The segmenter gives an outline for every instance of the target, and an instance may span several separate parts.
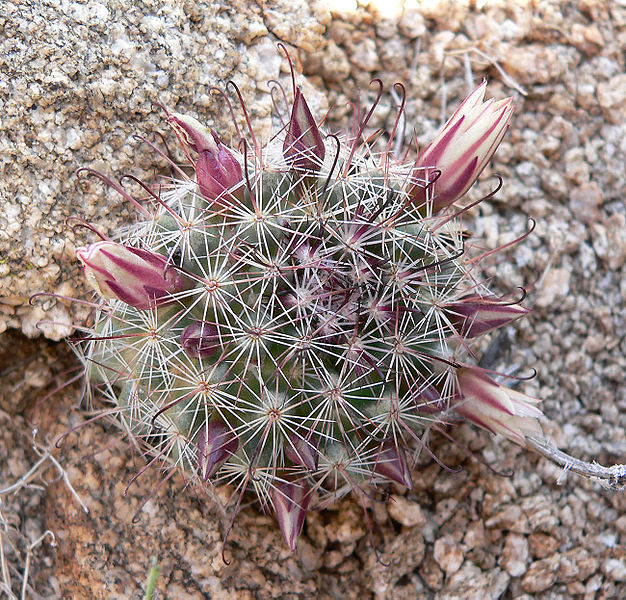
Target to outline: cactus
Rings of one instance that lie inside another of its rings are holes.
[[[411,488],[410,448],[428,429],[464,419],[525,445],[529,435],[540,435],[536,400],[502,386],[472,362],[472,347],[481,336],[524,315],[527,309],[495,297],[477,278],[475,264],[467,258],[455,203],[467,192],[502,140],[512,113],[511,99],[483,102],[484,82],[468,97],[430,146],[413,161],[399,160],[388,148],[378,153],[361,138],[367,120],[357,116],[347,134],[323,136],[300,89],[294,88],[294,102],[281,130],[263,146],[240,139],[239,152],[225,146],[216,134],[188,116],[167,114],[195,171],[152,193],[150,218],[134,226],[120,243],[106,239],[77,252],[88,280],[101,297],[91,336],[84,341],[84,358],[91,386],[116,408],[117,420],[130,436],[141,441],[150,453],[207,485],[232,484],[239,493],[253,489],[264,507],[272,507],[289,548],[294,549],[308,510],[370,484],[393,482]]]

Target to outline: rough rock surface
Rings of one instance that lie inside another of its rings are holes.
[[[243,2],[166,2],[151,0],[131,4],[119,0],[82,2],[38,0],[34,2],[3,2],[0,8],[0,73],[0,100],[3,106],[0,128],[1,209],[0,224],[0,331],[19,326],[28,337],[43,333],[54,340],[66,336],[85,312],[61,302],[43,323],[42,303],[29,307],[28,298],[38,291],[66,295],[86,294],[79,280],[73,249],[85,243],[84,230],[73,231],[69,217],[83,218],[108,233],[134,218],[132,209],[118,194],[97,180],[78,177],[77,170],[87,166],[115,179],[129,173],[147,182],[167,165],[140,138],[159,143],[159,134],[166,135],[170,147],[176,147],[175,139],[164,123],[164,113],[157,105],[175,111],[193,114],[226,135],[232,130],[229,112],[211,89],[232,80],[239,86],[261,137],[269,131],[271,105],[268,80],[279,79],[287,64],[275,50],[278,39],[310,52],[322,46],[323,24],[316,19],[303,0],[262,6]],[[312,105],[317,109],[324,96],[315,90]],[[124,186],[136,194],[141,189],[125,179]],[[289,19],[279,19],[281,12],[291,11]]]
[[[626,149],[625,88],[626,6],[617,1],[482,3],[479,11],[469,2],[355,2],[219,2],[146,0],[141,2],[51,0],[3,3],[0,9],[0,169],[0,328],[20,328],[28,336],[62,337],[86,312],[68,303],[29,307],[26,299],[36,291],[85,296],[72,251],[92,239],[90,232],[64,224],[68,216],[82,217],[108,233],[132,218],[132,209],[97,179],[78,180],[74,171],[87,165],[115,178],[126,172],[147,180],[167,166],[135,134],[176,147],[155,103],[199,117],[222,132],[233,131],[228,112],[210,89],[232,78],[241,89],[259,136],[270,128],[269,79],[289,80],[286,62],[275,51],[277,41],[286,43],[317,115],[332,107],[327,123],[340,128],[350,112],[348,101],[372,102],[371,78],[406,84],[408,132],[424,144],[471,86],[487,76],[491,96],[515,95],[517,108],[509,134],[472,197],[488,194],[499,172],[506,182],[497,196],[468,213],[467,224],[476,234],[474,253],[511,242],[537,223],[526,240],[488,258],[487,273],[502,292],[525,285],[534,313],[500,339],[495,369],[516,365],[521,373],[539,373],[523,389],[544,399],[547,435],[569,454],[607,464],[626,461]],[[28,483],[0,495],[0,582],[18,595],[26,566],[31,597],[58,598],[140,598],[152,557],[162,566],[157,588],[160,598],[479,598],[620,598],[626,583],[626,498],[568,474],[521,449],[464,426],[454,438],[507,477],[496,474],[442,438],[432,440],[431,449],[453,472],[446,471],[423,452],[414,468],[415,491],[391,490],[389,503],[373,502],[368,508],[377,555],[361,507],[353,498],[309,518],[296,554],[287,553],[272,518],[247,505],[229,535],[223,563],[221,542],[229,522],[218,508],[229,494],[189,489],[177,475],[158,488],[163,475],[149,470],[124,490],[143,463],[104,419],[79,428],[56,449],[56,437],[89,418],[78,406],[80,386],[69,386],[47,399],[46,394],[75,375],[76,365],[65,346],[8,331],[0,335],[0,489],[14,484],[41,460]],[[385,94],[371,126],[393,127],[395,100]],[[90,511],[85,514],[71,488]]]

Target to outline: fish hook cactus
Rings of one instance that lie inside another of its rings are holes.
[[[414,161],[401,161],[388,149],[378,153],[362,136],[367,119],[356,114],[354,124],[343,135],[324,135],[300,90],[294,85],[294,102],[276,135],[264,145],[239,139],[239,151],[226,146],[216,133],[192,118],[174,113],[166,115],[193,167],[152,194],[141,210],[150,217],[136,225],[122,241],[102,240],[76,252],[88,280],[100,296],[91,335],[81,342],[90,389],[110,401],[120,425],[154,455],[205,485],[231,484],[238,495],[254,490],[262,506],[272,509],[289,549],[294,550],[308,510],[324,505],[350,490],[362,494],[368,485],[393,482],[412,489],[411,461],[413,444],[429,430],[467,421],[555,459],[555,451],[542,439],[538,401],[500,383],[473,362],[472,348],[480,337],[527,314],[528,308],[495,296],[477,277],[474,261],[467,260],[458,202],[471,187],[505,136],[513,111],[512,98],[484,102],[485,81],[468,96],[431,144]],[[614,483],[623,483],[624,472],[603,473]]]

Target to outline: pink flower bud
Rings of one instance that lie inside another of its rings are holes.
[[[531,310],[517,304],[503,303],[496,298],[482,297],[476,294],[472,294],[443,306],[453,326],[457,329],[458,333],[466,338],[472,338],[483,334],[491,330],[505,325],[527,314]]]
[[[440,393],[434,385],[430,383],[420,383],[416,391],[411,394],[411,396],[420,414],[427,414],[431,415],[443,412],[446,408],[447,404],[442,398]]]
[[[209,421],[207,427],[203,426],[198,434],[197,447],[197,457],[200,474],[203,480],[206,481],[213,476],[230,456],[237,451],[239,444],[238,437],[226,423],[218,417],[212,417]]]
[[[298,539],[302,531],[306,514],[311,498],[311,492],[307,485],[303,482],[297,482],[275,481],[270,491],[270,495],[278,523],[285,540],[291,551],[295,551]]]
[[[218,335],[217,327],[211,323],[203,321],[195,321],[184,329],[181,335],[181,344],[186,354],[191,358],[202,358],[214,356],[220,347],[220,339]]]
[[[383,443],[381,448],[376,457],[373,472],[383,476],[404,486],[410,490],[414,489],[411,475],[403,449],[391,439],[387,439]]]
[[[290,442],[286,444],[285,450],[285,454],[288,459],[295,464],[306,468],[313,472],[317,471],[319,458],[318,447],[319,441],[316,436],[309,434],[305,439],[294,433],[290,435]]]
[[[507,98],[496,102],[492,99],[483,103],[486,81],[483,81],[463,102],[429,146],[419,155],[414,168],[412,180],[416,184],[409,192],[414,202],[419,205],[424,204],[428,199],[432,199],[432,213],[452,204],[464,195],[474,183],[495,152],[506,132],[513,110],[512,98]],[[426,189],[428,182],[433,184]],[[435,173],[440,171],[439,178]]]
[[[168,121],[177,129],[189,147],[199,154],[195,167],[197,181],[201,194],[206,200],[223,204],[232,203],[234,199],[243,200],[243,179],[241,166],[230,150],[223,144],[215,132],[203,126],[196,120],[191,117],[178,114],[168,116]]]
[[[315,172],[319,171],[323,163],[325,155],[325,146],[320,132],[301,91],[297,89],[291,116],[283,147],[283,153],[287,162],[293,170],[304,172]]]
[[[104,298],[118,299],[138,309],[145,309],[166,304],[175,300],[173,294],[186,288],[183,277],[170,265],[165,257],[159,254],[109,241],[101,241],[76,250],[76,255],[82,263],[85,276],[89,284]]]
[[[542,436],[542,431],[538,419],[543,413],[535,406],[539,400],[498,384],[486,374],[484,370],[477,367],[465,367],[457,370],[458,389],[453,404],[454,411],[476,425],[495,433],[499,433],[524,447],[526,436]]]

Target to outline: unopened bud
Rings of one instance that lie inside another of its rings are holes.
[[[104,298],[118,299],[138,309],[146,309],[175,301],[174,294],[185,289],[185,282],[179,272],[169,264],[166,258],[160,254],[110,241],[101,241],[76,250],[76,255],[82,263],[85,276],[90,285]]]
[[[302,531],[307,511],[311,498],[311,491],[305,483],[300,481],[296,482],[276,481],[270,491],[270,495],[278,523],[285,540],[291,551],[295,551],[298,539]]]
[[[212,417],[209,421],[207,425],[202,427],[198,435],[197,446],[197,457],[200,474],[203,480],[206,481],[214,475],[225,461],[237,450],[239,444],[237,436],[233,431],[230,426],[218,417]]]
[[[217,328],[214,324],[203,321],[195,321],[184,329],[181,335],[181,344],[186,354],[191,358],[203,358],[215,355],[220,347],[220,340]]]
[[[376,461],[373,467],[374,472],[400,484],[411,490],[413,489],[413,482],[404,451],[391,439],[386,439],[383,443],[376,457]]]
[[[284,157],[293,170],[303,172],[318,172],[321,168],[325,155],[325,146],[320,132],[301,91],[297,89],[291,116],[284,142],[283,149]]]
[[[476,425],[495,433],[499,433],[524,447],[526,435],[542,437],[542,432],[538,419],[543,414],[536,406],[539,400],[499,384],[492,379],[481,369],[477,367],[464,367],[457,371],[458,390],[453,402],[454,411]]]
[[[313,472],[317,471],[319,456],[318,447],[319,441],[317,437],[311,434],[305,438],[301,437],[297,434],[290,434],[289,442],[285,448],[285,454],[287,458],[295,464],[306,468]]]
[[[409,193],[414,203],[420,206],[432,200],[432,212],[435,213],[443,208],[452,204],[464,195],[474,183],[495,152],[506,132],[513,110],[512,98],[507,98],[496,102],[492,99],[483,103],[486,82],[483,82],[468,96],[432,142],[419,156],[415,164],[412,180],[414,184]]]
[[[206,200],[223,204],[233,203],[233,198],[243,200],[243,179],[241,166],[230,150],[223,144],[215,132],[203,126],[196,120],[191,117],[178,114],[173,114],[167,119],[180,133],[188,146],[199,155],[195,167],[197,181],[201,194]]]
[[[505,325],[527,314],[531,310],[514,303],[504,303],[496,298],[482,297],[476,294],[472,294],[459,299],[458,301],[449,303],[443,306],[451,322],[461,336],[471,338],[484,334],[491,330]]]

